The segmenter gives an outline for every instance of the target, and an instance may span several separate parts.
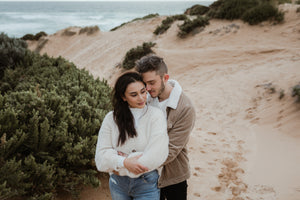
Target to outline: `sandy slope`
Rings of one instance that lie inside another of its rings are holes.
[[[171,77],[178,80],[187,94],[194,102],[197,112],[196,125],[190,139],[189,145],[192,176],[189,180],[188,200],[194,200],[198,199],[205,200],[245,199],[252,200],[264,199],[269,200],[300,200],[300,105],[294,103],[294,99],[290,97],[291,87],[300,82],[300,13],[296,13],[297,6],[287,4],[280,7],[286,11],[286,22],[279,25],[274,25],[266,23],[256,26],[250,26],[240,21],[232,21],[212,20],[209,25],[202,31],[185,39],[180,39],[176,36],[178,28],[175,23],[165,34],[158,36],[151,34],[156,26],[160,24],[163,17],[131,23],[114,32],[99,32],[89,36],[84,34],[72,36],[61,36],[63,30],[47,37],[48,41],[40,53],[47,53],[52,56],[62,56],[73,62],[80,68],[86,68],[96,77],[108,79],[111,84],[118,73],[116,66],[122,59],[129,49],[146,42],[151,41],[156,43],[154,50],[158,55],[163,57],[168,65]],[[103,188],[93,189],[89,188],[82,192],[81,198],[86,200],[99,199],[110,199],[108,194],[107,179],[103,178],[102,183]],[[282,89],[285,95],[280,101],[278,97]],[[35,50],[37,43],[31,43],[30,48]],[[275,93],[269,92],[272,87],[276,89]],[[79,27],[71,29],[79,32]]]

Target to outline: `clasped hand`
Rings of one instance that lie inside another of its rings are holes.
[[[136,174],[135,175],[143,173],[148,171],[149,169],[146,167],[142,165],[138,162],[138,160],[142,155],[135,156],[131,157],[128,157],[128,155],[122,152],[119,152],[118,150],[118,155],[125,157],[126,157],[124,161],[124,167],[129,171],[132,173]]]

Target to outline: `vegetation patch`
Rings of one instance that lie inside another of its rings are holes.
[[[125,56],[125,58],[122,64],[122,67],[127,70],[131,69],[135,66],[135,62],[140,59],[140,58],[153,52],[151,48],[156,45],[155,44],[155,43],[150,42],[146,43],[145,42],[140,46],[135,47],[137,48],[133,48],[128,51]]]
[[[2,75],[0,79],[0,186],[0,199],[10,199],[16,197],[23,199],[53,199],[60,190],[67,191],[75,196],[79,194],[80,187],[84,185],[99,186],[99,181],[96,176],[97,172],[94,161],[95,149],[98,132],[104,117],[108,111],[112,109],[110,98],[111,89],[105,80],[96,80],[84,70],[80,70],[73,64],[62,58],[51,58],[46,55],[41,56],[28,50],[23,40],[13,39],[1,34],[0,40],[1,64]],[[8,50],[6,44],[12,45]]]
[[[162,34],[168,30],[170,28],[174,21],[179,20],[186,20],[187,18],[187,16],[183,14],[179,15],[169,16],[167,18],[163,20],[161,25],[157,26],[157,27],[153,33],[156,35]]]
[[[48,35],[44,32],[42,31],[34,35],[32,34],[27,34],[20,38],[23,40],[36,40],[36,41],[40,39],[41,37],[46,36]]]
[[[186,19],[183,24],[179,26],[179,30],[178,35],[181,39],[182,38],[186,36],[191,32],[198,28],[203,27],[204,27],[209,24],[209,19],[206,17],[198,16],[195,20]]]
[[[186,9],[186,12],[185,10],[184,14],[191,15],[202,15],[206,14],[209,10],[209,7],[197,4],[195,5],[194,5],[190,8]]]
[[[150,14],[145,16],[141,18],[136,18],[128,22],[123,23],[120,25],[110,30],[110,31],[114,31],[118,29],[127,24],[131,23],[135,21],[142,20],[144,20],[152,18],[159,16],[159,14],[155,13],[157,14]]]
[[[278,22],[282,22],[284,18],[284,13],[279,11],[277,7],[276,8],[272,2],[273,1],[257,0],[219,0],[210,5],[210,9],[207,13],[208,16],[212,18],[225,19],[229,20],[240,19],[252,25],[257,24],[263,21],[270,20],[274,20]]]
[[[99,27],[97,26],[91,26],[89,27],[85,27],[80,29],[79,34],[82,34],[87,33],[87,35],[90,35],[95,33],[96,32],[100,31]]]

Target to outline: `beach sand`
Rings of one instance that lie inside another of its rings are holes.
[[[155,42],[156,46],[153,49],[157,55],[163,57],[169,68],[170,77],[179,81],[184,91],[192,100],[195,106],[197,115],[196,123],[188,144],[192,176],[188,181],[188,200],[300,200],[300,104],[295,103],[295,98],[291,97],[291,88],[300,82],[300,13],[295,11],[299,5],[283,4],[280,8],[285,12],[285,23],[276,25],[266,22],[255,26],[251,26],[240,21],[210,20],[210,24],[205,29],[183,39],[176,37],[179,21],[173,24],[171,28],[164,34],[157,36],[152,33],[165,17],[159,17],[142,21],[138,21],[128,24],[113,32],[99,32],[89,35],[84,34],[69,36],[63,36],[64,29],[43,39],[48,40],[39,53],[56,57],[61,56],[71,61],[80,68],[85,68],[95,77],[107,79],[111,85],[121,70],[117,67],[124,57],[127,51],[145,42]],[[89,200],[103,200],[110,199],[107,177],[101,178],[102,186],[96,189],[86,188],[81,194],[80,199]],[[37,42],[29,42],[29,48],[35,50],[42,41]],[[67,29],[78,33],[80,28],[76,27],[71,27]],[[280,92],[285,94],[283,98],[279,100]],[[71,199],[64,196],[57,199]]]

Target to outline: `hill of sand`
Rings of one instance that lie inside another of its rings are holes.
[[[163,57],[169,68],[170,77],[179,81],[187,95],[193,100],[197,113],[196,123],[189,142],[189,152],[192,175],[188,182],[188,200],[261,200],[300,200],[300,107],[291,96],[291,88],[300,82],[300,12],[296,13],[297,5],[285,4],[280,7],[285,12],[285,22],[277,25],[266,22],[256,26],[251,26],[240,21],[211,20],[208,26],[183,39],[177,38],[178,26],[183,21],[178,21],[164,34],[157,36],[152,33],[165,17],[159,17],[142,21],[132,22],[113,32],[97,32],[90,35],[78,33],[81,28],[71,27],[46,37],[47,43],[42,47],[43,41],[29,43],[30,49],[34,50],[39,46],[41,54],[46,53],[51,56],[62,56],[76,64],[80,68],[85,68],[96,77],[105,78],[112,84],[120,70],[116,67],[122,60],[128,50],[146,42],[155,42],[156,46],[153,49],[157,55]],[[107,176],[102,179],[102,187],[96,189],[88,188],[82,192],[81,199],[88,200],[99,199],[103,200],[110,199],[109,190],[107,184]],[[66,30],[76,32],[74,36],[63,36]],[[285,94],[283,98],[279,99],[280,93]]]

